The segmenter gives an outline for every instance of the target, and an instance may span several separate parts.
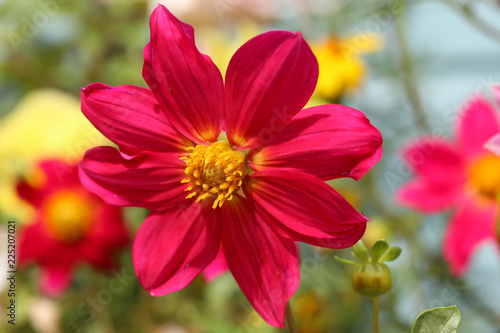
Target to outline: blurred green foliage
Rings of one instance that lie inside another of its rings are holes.
[[[34,89],[50,86],[78,95],[81,88],[92,82],[104,82],[111,85],[132,84],[143,85],[141,73],[142,65],[142,51],[149,38],[147,1],[101,1],[41,0],[39,1],[4,1],[0,7],[1,30],[5,32],[1,34],[0,71],[2,75],[0,81],[0,109],[2,113],[10,109],[27,92]]]
[[[145,86],[142,76],[142,51],[149,39],[149,4],[143,0],[92,0],[84,1],[62,0],[21,1],[17,0],[0,0],[0,116],[5,116],[27,92],[44,87],[55,87],[78,97],[81,88],[93,82],[102,82],[109,85],[133,84]],[[70,290],[59,299],[48,300],[55,308],[37,307],[37,301],[44,298],[36,287],[37,268],[30,268],[19,272],[17,284],[18,309],[16,327],[9,326],[3,316],[0,321],[0,332],[53,332],[37,323],[36,310],[46,317],[55,312],[56,332],[131,332],[173,333],[276,332],[280,330],[268,325],[255,313],[228,272],[208,285],[201,276],[183,290],[167,296],[155,298],[142,289],[136,279],[129,250],[121,256],[121,265],[114,273],[107,275],[84,268],[79,270]],[[371,246],[376,238],[384,238],[404,248],[402,256],[390,267],[394,277],[392,290],[382,297],[381,332],[408,332],[417,313],[436,305],[462,304],[468,317],[461,322],[476,318],[473,323],[485,328],[484,332],[494,332],[500,321],[500,315],[489,308],[466,282],[452,277],[443,261],[439,247],[430,244],[437,230],[442,232],[443,219],[431,218],[437,229],[426,229],[421,215],[399,209],[392,204],[390,196],[381,184],[387,175],[387,163],[377,166],[359,183],[350,180],[329,182],[351,201],[354,206],[372,219],[365,241]],[[334,255],[346,255],[347,251],[334,251],[301,244],[301,285],[290,301],[301,333],[368,332],[371,324],[371,302],[353,293],[350,283],[352,269],[335,261]],[[380,31],[393,39],[391,20],[401,1],[378,0],[367,2],[343,0],[336,2],[338,9],[330,15],[306,14],[291,17],[268,19],[262,29],[280,28],[305,31],[306,37],[314,39],[323,35],[362,31],[375,21]],[[402,116],[401,105],[395,104],[394,109],[378,111],[379,100],[362,103],[354,99],[353,104],[368,105],[366,112],[385,137],[385,154],[394,154],[401,141],[401,132],[408,132],[408,121],[399,127],[385,121],[389,116],[395,122],[411,115]],[[374,75],[390,82],[392,95],[405,97],[397,54],[392,43],[384,52],[369,59],[370,70]],[[131,230],[136,231],[147,212],[140,209],[126,209]],[[117,273],[124,282],[118,293],[111,292],[110,283],[117,280]],[[214,23],[228,30],[234,29],[233,22],[222,21]],[[0,304],[4,309],[8,299],[2,290]],[[421,1],[409,1],[411,7]]]

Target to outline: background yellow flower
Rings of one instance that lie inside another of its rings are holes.
[[[317,58],[319,66],[319,74],[318,81],[315,92],[316,97],[322,98],[332,102],[337,101],[343,94],[353,92],[361,83],[366,71],[366,66],[361,55],[374,52],[382,48],[383,42],[381,35],[363,33],[344,38],[337,36],[331,35],[321,40],[310,44],[313,51]]]
[[[25,96],[11,112],[1,119],[0,128],[0,215],[22,222],[26,219],[29,208],[17,198],[15,184],[19,176],[28,177],[29,181],[37,183],[42,180],[33,169],[34,164],[41,159],[59,158],[66,162],[75,163],[79,161],[87,149],[102,144],[107,141],[90,123],[81,113],[79,99],[69,94],[53,89],[40,89],[32,92]]]

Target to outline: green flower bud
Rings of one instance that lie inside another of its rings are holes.
[[[353,288],[357,294],[373,298],[382,295],[390,290],[392,282],[390,271],[386,264],[380,263],[371,263],[369,262],[356,265],[351,280]]]

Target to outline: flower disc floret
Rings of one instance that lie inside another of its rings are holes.
[[[489,153],[482,157],[472,164],[469,170],[469,182],[471,187],[482,197],[494,199],[500,195],[500,175],[497,170],[500,170],[500,157]]]
[[[199,145],[187,149],[192,151],[188,157],[182,157],[186,164],[185,173],[188,177],[183,179],[181,183],[191,183],[185,191],[193,191],[185,198],[191,198],[197,196],[196,202],[209,198],[215,199],[212,208],[221,207],[225,201],[229,201],[233,199],[233,194],[239,190],[243,182],[243,178],[247,175],[245,161],[245,154],[240,151],[234,151],[226,141],[218,141],[209,145]]]
[[[63,242],[75,242],[81,240],[87,233],[93,218],[91,203],[79,194],[68,191],[60,191],[52,196],[48,201],[45,208],[45,217],[44,221],[48,231],[53,237]]]

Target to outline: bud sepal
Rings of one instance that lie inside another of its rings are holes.
[[[353,261],[337,257],[335,258],[344,263],[355,265],[354,271],[351,280],[354,291],[359,294],[371,298],[375,298],[386,293],[391,289],[392,283],[391,273],[387,265],[382,262],[387,261],[393,261],[401,254],[402,250],[398,247],[389,247],[388,243],[384,240],[377,241],[373,246],[369,255],[368,250],[361,240],[351,248],[351,252],[357,261]]]

